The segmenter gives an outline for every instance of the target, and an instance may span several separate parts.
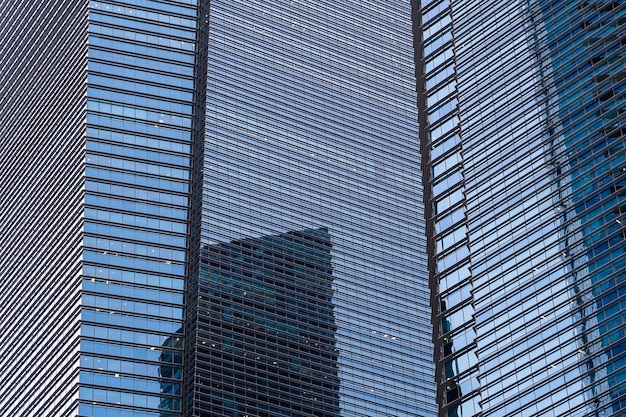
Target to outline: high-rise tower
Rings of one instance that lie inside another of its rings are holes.
[[[445,0],[413,2],[418,62],[420,124],[427,186],[430,269],[432,278],[438,390],[441,416],[619,415],[623,406],[624,376],[623,364],[625,299],[622,291],[625,265],[623,219],[625,85],[624,31],[626,3],[595,1],[462,2]]]
[[[0,253],[2,337],[0,409],[9,416],[173,417],[206,415],[253,416],[435,416],[436,408],[421,179],[410,4],[404,1],[210,1],[95,0],[91,1],[5,2],[0,9],[0,153],[2,185],[0,196]]]

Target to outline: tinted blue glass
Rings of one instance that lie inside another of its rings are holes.
[[[187,256],[187,207],[189,187],[191,120],[193,101],[193,75],[195,27],[195,7],[144,1],[135,7],[94,1],[90,3],[90,32],[87,133],[85,219],[84,257],[82,366],[80,399],[86,401],[81,408],[81,416],[141,416],[178,417],[181,412],[183,295]]]
[[[388,416],[435,416],[429,295],[425,247],[410,8],[405,2],[284,1],[265,2],[211,1],[209,17],[206,130],[204,144],[201,272],[198,281],[200,311],[197,350],[203,357],[197,371],[195,407],[209,415]],[[236,383],[245,379],[246,390]]]

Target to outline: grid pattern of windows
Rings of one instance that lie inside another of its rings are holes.
[[[104,417],[179,417],[181,409],[183,328],[183,297],[187,257],[188,209],[189,201],[196,24],[196,2],[116,1],[92,0],[89,5],[89,46],[87,119],[84,248],[80,375],[80,415]]]
[[[218,416],[432,417],[436,415],[432,334],[421,179],[410,4],[405,0],[288,0],[262,1],[130,0],[23,2],[11,1],[0,8],[2,72],[0,79],[1,240],[0,249],[2,340],[0,410],[15,416],[147,417]]]
[[[491,2],[435,0],[416,2],[420,41],[418,74],[425,93],[420,108],[424,113],[423,139],[427,148],[432,236],[435,307],[437,374],[442,416],[608,415],[621,408],[623,337],[621,279],[624,275],[624,243],[620,212],[624,132],[623,128],[624,6],[621,2]]]
[[[410,7],[406,1],[281,0],[273,1],[215,1],[210,2],[209,18],[206,129],[204,142],[202,234],[203,258],[211,265],[201,264],[198,296],[220,298],[220,302],[200,307],[198,322],[198,363],[191,409],[210,415],[248,416],[435,416],[430,303],[426,261]],[[233,384],[234,375],[244,376],[251,386]],[[323,244],[319,247],[303,238],[315,233]],[[231,321],[208,321],[215,314]],[[320,384],[323,373],[331,382]],[[284,351],[272,350],[284,344]]]
[[[553,90],[545,96],[555,104],[551,107],[552,118],[548,126],[550,137],[554,144],[555,166],[563,174],[558,183],[559,203],[562,208],[565,258],[571,266],[572,313],[576,321],[577,341],[586,397],[591,400],[589,409],[607,415],[623,413],[626,408],[626,299],[624,285],[626,261],[624,240],[626,236],[622,223],[626,209],[626,155],[626,130],[624,119],[626,112],[626,56],[625,47],[626,1],[575,2],[571,1],[550,2],[540,1],[535,5],[540,12],[545,35],[541,39],[543,58],[541,65],[551,70]]]
[[[0,414],[4,416],[76,416],[77,405],[80,281],[83,169],[85,139],[84,128],[87,11],[85,1],[26,2],[9,0],[0,5],[0,335],[2,342],[0,362]]]

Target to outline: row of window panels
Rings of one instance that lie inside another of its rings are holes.
[[[185,273],[185,265],[176,263],[169,260],[164,261],[160,261],[131,256],[126,254],[116,254],[105,251],[94,251],[85,249],[83,255],[83,261],[91,263],[97,263],[109,266],[133,269],[138,269],[151,272],[172,275],[178,275],[183,276]]]
[[[557,40],[554,36],[558,33],[558,29],[548,29],[545,40],[550,51],[557,75],[560,75],[572,69],[572,63],[579,63],[588,64],[588,58],[606,54],[603,50],[613,41],[618,40],[619,12],[612,17],[618,17],[613,21],[606,21],[604,25],[590,24],[588,22],[578,24],[575,23],[568,27],[569,36],[560,36]],[[588,24],[583,30],[581,24]]]
[[[168,291],[162,288],[147,288],[144,286],[121,284],[108,279],[98,278],[88,278],[86,275],[82,284],[82,290],[86,292],[90,292],[107,295],[123,297],[127,299],[137,299],[179,305],[183,305],[183,293]]]
[[[404,57],[391,57],[395,65],[395,72],[387,71],[388,77],[384,78],[380,71],[374,70],[380,67],[379,63],[368,62],[369,66],[365,66],[363,61],[349,58],[345,55],[320,53],[320,51],[312,50],[298,46],[292,47],[287,45],[283,48],[277,46],[270,50],[260,47],[254,48],[253,44],[247,43],[225,42],[220,38],[212,39],[215,46],[210,48],[220,61],[224,61],[225,50],[235,51],[228,59],[235,63],[231,67],[242,67],[245,61],[249,61],[253,67],[264,67],[264,73],[280,72],[284,76],[286,69],[290,69],[291,76],[311,80],[315,79],[328,88],[335,89],[341,88],[355,90],[350,84],[367,83],[371,86],[362,85],[360,90],[364,92],[373,92],[376,97],[381,90],[389,91],[391,97],[395,96],[400,91],[409,92],[407,80],[399,77],[403,73],[408,74],[413,68],[413,63],[408,59],[408,55]],[[344,63],[340,76],[335,70],[329,73],[337,78],[343,78],[351,81],[341,86],[332,78],[328,77],[328,69],[339,68],[336,64],[337,59]],[[396,107],[393,98],[386,107]],[[326,65],[326,77],[322,76]],[[332,61],[332,55],[336,55],[336,60]]]
[[[623,161],[625,146],[623,138],[624,134],[624,129],[616,123],[600,121],[599,129],[585,129],[578,132],[567,135],[562,155],[556,155],[560,158],[566,158],[570,165],[570,170],[578,172],[584,172],[588,165],[600,165],[604,163],[608,168],[609,164],[615,159]]]
[[[185,282],[183,278],[179,277],[171,277],[156,275],[142,271],[123,270],[114,268],[110,266],[83,264],[83,276],[93,278],[92,282],[97,282],[96,286],[104,293],[110,292],[113,294],[125,293],[127,291],[134,291],[137,298],[143,298],[143,290],[150,296],[146,298],[157,300],[163,297],[165,302],[171,297],[177,305],[180,295],[185,288]],[[108,281],[117,281],[107,290],[102,290],[100,283]],[[157,291],[164,293],[157,296],[150,291]],[[133,290],[129,286],[135,286]],[[168,293],[173,295],[164,295]],[[125,287],[129,289],[122,289]],[[168,290],[175,290],[171,292]]]
[[[163,319],[155,319],[137,316],[132,316],[128,314],[113,310],[103,311],[91,310],[84,308],[81,314],[81,320],[94,324],[108,326],[117,326],[132,329],[148,329],[151,331],[165,333],[174,333],[180,329],[182,324],[180,321],[170,321]]]
[[[177,334],[175,337],[171,334],[157,334],[154,332],[149,332],[139,330],[123,329],[111,327],[105,327],[92,324],[81,323],[81,337],[104,339],[108,341],[115,341],[126,344],[132,343],[136,344],[145,345],[156,349],[160,346],[172,347],[178,345],[182,339]],[[112,368],[109,370],[119,370],[119,364],[117,369]]]
[[[442,293],[455,286],[462,282],[468,282],[471,277],[471,274],[469,270],[469,264],[458,264],[452,269],[442,271],[438,274],[439,288],[439,292]]]
[[[188,180],[190,176],[189,169],[181,169],[154,163],[149,163],[113,157],[109,155],[99,155],[88,151],[85,156],[87,164],[99,165],[109,168],[132,171],[141,174],[148,174],[158,176],[162,176],[174,179],[184,180]],[[102,146],[89,140],[86,145],[89,148],[104,148],[105,150],[118,151],[125,156],[130,157],[135,153],[132,148],[124,147],[119,147],[106,145]],[[149,162],[157,162],[153,158]]]
[[[606,84],[619,81],[620,66],[622,65],[619,54],[616,50],[624,45],[624,41],[620,39],[618,44],[618,40],[614,38],[614,43],[606,43],[603,51],[598,51],[597,54],[584,54],[584,59],[579,62],[575,62],[563,67],[562,69],[570,72],[561,72],[559,77],[555,79],[555,84],[557,97],[575,97],[573,89],[576,87],[581,87],[593,88],[598,84],[605,82]],[[601,94],[597,94],[598,100],[605,101],[610,99],[611,95],[606,96],[606,100]],[[576,120],[579,116],[574,116],[570,118]],[[566,125],[572,122],[567,119]]]
[[[231,326],[232,321],[214,320],[200,317],[199,336],[202,340],[202,344],[226,351],[233,351],[238,354],[246,356],[251,352],[264,352],[263,356],[269,355],[277,358],[279,354],[297,351],[309,353],[312,361],[319,362],[319,360],[311,358],[319,356],[328,357],[338,354],[339,348],[335,347],[334,333],[329,333],[325,329],[321,331],[314,329],[310,331],[304,325],[297,331],[285,328],[285,333],[279,336],[272,332],[266,331],[272,329],[272,323],[260,321],[262,325],[255,324],[250,327],[250,322],[241,320],[242,326]]]
[[[510,388],[505,391],[503,388],[498,389],[496,394],[487,398],[483,396],[483,409],[488,408],[495,415],[504,412],[508,415],[527,415],[530,409],[536,408],[542,411],[554,412],[553,416],[570,415],[574,412],[579,411],[584,401],[583,385],[581,381],[578,358],[571,358],[568,372],[563,372],[543,364],[537,365],[544,370],[538,371],[521,384],[511,380]],[[566,399],[571,399],[571,404],[565,403]],[[520,390],[522,386],[528,387],[525,391]],[[516,400],[510,400],[513,395]]]
[[[626,194],[626,177],[625,172],[622,167],[626,166],[625,161],[616,159],[623,159],[621,158],[615,158],[615,162],[617,166],[617,171],[610,170],[604,177],[596,178],[589,178],[591,175],[585,175],[574,179],[570,184],[572,184],[572,200],[576,213],[581,214],[586,211],[585,219],[580,221],[585,222],[590,216],[594,216],[594,212],[601,211],[607,213],[614,213],[615,211],[612,205],[616,205],[625,200]],[[602,167],[592,167],[589,169],[600,171],[600,173],[606,173]],[[615,177],[614,172],[620,176]],[[577,184],[580,188],[574,188]],[[602,200],[602,204],[598,204]]]
[[[125,185],[155,188],[163,191],[181,193],[189,193],[189,184],[186,182],[173,181],[136,174],[131,173],[88,166],[86,169],[86,175],[89,180],[96,181],[101,180],[110,181],[114,181]],[[110,159],[105,157],[105,159]]]
[[[127,298],[122,299],[104,296],[96,293],[94,294],[87,293],[84,288],[81,300],[83,306],[92,307],[103,310],[116,311],[121,311],[134,314],[150,316],[174,320],[183,320],[183,311],[182,307],[178,307],[161,304],[155,304],[143,301],[138,301]]]
[[[164,395],[160,396],[156,395],[149,395],[146,393],[136,393],[120,391],[111,389],[93,388],[82,385],[79,389],[79,397],[81,401],[91,401],[97,403],[107,403],[130,407],[147,408],[158,410],[167,410],[180,411],[180,399],[176,397],[171,397]]]
[[[277,349],[270,344],[263,349],[253,352],[227,348],[219,348],[209,344],[196,346],[196,355],[200,360],[213,361],[222,359],[227,362],[239,364],[238,370],[245,372],[250,377],[242,379],[256,380],[258,370],[267,370],[274,374],[279,374],[296,387],[306,385],[321,385],[332,381],[332,376],[337,374],[337,355],[321,356],[320,360],[314,352],[295,350],[285,352],[285,356],[276,355],[271,353],[267,355],[266,349]],[[216,377],[221,373],[217,371],[214,381],[219,382],[222,378]],[[272,383],[268,380],[261,380],[260,384]],[[202,372],[203,367],[199,366],[198,373]],[[226,371],[226,375],[231,372]]]
[[[115,3],[123,3],[158,12],[172,13],[190,17],[191,19],[195,19],[197,14],[197,0],[184,0],[170,1],[169,3],[165,3],[154,1],[146,2],[143,0],[115,0]],[[89,3],[97,3],[97,0],[93,0]]]
[[[381,109],[392,109],[396,111],[415,112],[414,91],[409,89],[410,84],[396,80],[374,81],[368,80],[369,86],[364,86],[358,83],[372,77],[367,75],[374,70],[370,67],[355,67],[352,73],[341,73],[332,78],[323,69],[328,69],[328,63],[322,63],[303,56],[295,55],[300,59],[290,64],[288,70],[282,60],[272,61],[259,57],[254,58],[242,52],[233,55],[230,48],[216,48],[212,53],[215,61],[210,68],[209,79],[217,78],[218,74],[221,81],[226,81],[233,86],[237,86],[236,80],[241,79],[246,86],[254,86],[256,82],[267,88],[260,89],[261,99],[271,94],[272,79],[279,86],[282,93],[278,97],[291,97],[295,94],[308,97],[317,101],[321,98],[326,98],[330,109],[334,109],[338,112],[352,105],[363,107],[370,113],[375,113]],[[340,105],[342,95],[345,100],[344,106]],[[323,106],[314,102],[323,113]],[[391,126],[395,129],[398,122],[394,122]]]
[[[156,379],[149,379],[118,373],[106,373],[96,372],[89,370],[81,370],[79,378],[79,383],[87,385],[95,385],[99,387],[103,387],[116,389],[148,392],[153,393],[166,392],[170,394],[175,393],[180,393],[180,383],[168,380],[164,378]],[[165,363],[163,366],[167,366]]]
[[[534,300],[527,300],[534,304],[528,307],[526,313],[521,312],[521,306],[517,306],[518,312],[508,312],[508,314],[501,315],[498,319],[485,322],[484,320],[478,328],[480,333],[481,355],[489,355],[496,350],[503,351],[503,344],[509,343],[507,338],[502,339],[503,336],[508,336],[508,332],[519,326],[526,327],[529,332],[546,325],[548,317],[545,316],[558,317],[562,315],[568,318],[571,313],[571,308],[568,297],[566,292],[562,292],[561,297],[560,305],[553,305],[552,303],[548,306]],[[444,316],[444,331],[452,332],[451,339],[456,341],[457,337],[454,333],[458,329],[462,329],[466,322],[471,322],[473,317],[471,305]],[[518,345],[511,347],[514,349],[521,349]],[[550,300],[550,294],[548,291],[546,299]],[[543,315],[540,313],[542,309],[545,310]],[[467,333],[464,329],[460,331]],[[513,341],[514,344],[519,342]],[[537,306],[541,306],[540,310]]]
[[[559,111],[564,127],[568,128],[584,116],[592,120],[597,116],[610,117],[614,115],[608,111],[619,107],[624,102],[624,85],[618,74],[623,70],[624,65],[619,53],[615,50],[621,47],[616,43],[611,49],[604,52],[612,54],[605,57],[595,57],[590,60],[585,61],[585,65],[577,67],[579,73],[570,74],[571,79],[552,94],[561,106]]]
[[[180,248],[186,248],[186,236],[174,235],[150,231],[146,231],[132,228],[119,227],[114,225],[107,225],[93,222],[86,222],[84,228],[85,233],[100,235],[101,241],[93,240],[97,238],[90,235],[88,240],[85,240],[85,244],[99,248],[99,249],[124,251],[133,252],[147,256],[151,253],[160,253],[171,260],[182,261],[184,257],[184,250],[174,250],[158,246],[137,244],[129,242],[128,240],[140,241]],[[125,239],[129,239],[124,241],[116,240],[108,240],[102,236],[110,236]]]
[[[179,103],[167,100],[163,98],[153,98],[127,93],[103,89],[89,86],[88,89],[88,96],[92,99],[87,102],[87,110],[106,112],[113,115],[140,118],[155,122],[168,124],[185,128],[191,128],[191,124],[192,118],[186,116],[192,114],[192,105]],[[101,81],[103,78],[93,75],[96,79]],[[132,109],[135,113],[129,113]],[[156,113],[157,117],[153,117]]]
[[[271,306],[279,304],[286,308],[290,305],[294,307],[305,307],[310,304],[324,306],[332,308],[331,299],[334,295],[334,291],[331,287],[333,279],[329,275],[300,273],[289,272],[280,267],[263,266],[265,271],[261,270],[260,266],[255,262],[248,265],[232,264],[224,262],[222,269],[227,272],[221,274],[217,271],[212,271],[210,288],[204,286],[208,283],[202,282],[198,291],[229,300],[231,296],[246,297],[250,300],[256,299],[260,302],[264,302]],[[300,304],[297,300],[305,302]]]
[[[180,417],[180,413],[168,412],[163,410],[157,411],[152,411],[127,408],[120,408],[119,406],[115,406],[103,404],[98,404],[93,401],[81,402],[79,405],[79,416],[82,417]]]
[[[446,408],[446,416],[451,417],[470,416],[481,415],[482,409],[480,402],[481,398],[478,392],[470,392],[471,395],[463,398],[460,402],[449,405]],[[449,391],[448,389],[447,398],[451,399],[448,401],[454,401],[462,395],[467,395],[453,386],[452,385]],[[456,391],[451,394],[450,391]]]
[[[518,310],[521,305],[541,294],[548,299],[564,292],[566,284],[563,280],[564,275],[571,275],[565,273],[561,264],[556,264],[552,270],[536,274],[529,273],[527,269],[518,268],[497,270],[493,272],[491,278],[498,281],[495,285],[482,287],[479,294],[474,293],[477,297],[476,308],[478,312],[476,317],[480,323],[492,318],[498,318],[502,312]],[[506,294],[506,303],[492,305],[490,300],[501,298]],[[563,284],[551,286],[550,281],[557,282],[563,282]],[[546,316],[550,310],[546,308],[541,315]]]
[[[602,101],[595,97],[591,98],[591,101],[582,102],[582,100],[577,100],[573,103],[571,99],[568,104],[576,104],[573,109],[563,109],[561,120],[564,128],[560,133],[568,140],[572,140],[583,137],[585,134],[601,132],[608,127],[618,127],[608,121],[617,117],[624,107],[623,101],[623,97],[619,97],[615,100],[612,100],[616,90],[610,89],[604,97],[610,97],[606,101]],[[573,97],[578,99],[578,96]],[[616,117],[610,117],[615,115]]]
[[[160,100],[193,102],[193,91],[183,91],[176,89],[162,86],[152,83],[146,83],[145,80],[140,81],[136,80],[124,80],[107,76],[90,71],[88,75],[88,84],[111,89],[122,90],[127,93],[136,93],[138,95],[144,95],[157,96]],[[179,107],[186,110],[186,106],[179,105],[172,105],[166,110],[180,112]],[[140,103],[146,105],[151,104]]]
[[[587,117],[594,115],[594,111],[605,112],[611,108],[616,108],[623,99],[620,95],[623,91],[623,86],[618,83],[618,79],[613,79],[605,72],[601,72],[600,76],[595,74],[593,80],[579,78],[560,89],[556,94],[558,98],[559,102],[563,103],[563,107],[559,109],[560,114],[564,116],[564,125],[569,128],[570,123],[575,125],[576,120],[583,116],[586,112]],[[593,82],[602,77],[607,78],[603,83]]]
[[[501,376],[493,374],[486,378],[481,375],[483,398],[488,399],[494,404],[502,403],[507,394],[524,393],[533,397],[541,395],[547,392],[556,392],[563,388],[579,390],[586,375],[581,368],[581,357],[575,352],[561,352],[557,349],[550,359],[557,361],[555,362],[546,361],[541,355],[523,359],[528,362],[516,368],[516,363],[509,363],[504,367],[509,371]]]
[[[191,65],[194,64],[194,55],[186,53],[163,49],[152,46],[137,44],[126,42],[112,38],[106,38],[101,35],[90,35],[89,40],[90,50],[89,54],[91,57],[91,50],[94,48],[104,48],[112,50],[118,50],[122,53],[137,54],[144,57],[154,58]]]
[[[111,76],[135,80],[141,80],[142,83],[148,83],[148,86],[157,86],[162,87],[164,86],[175,87],[185,92],[191,92],[194,87],[194,80],[182,75],[172,75],[164,73],[154,72],[155,67],[151,67],[140,69],[135,67],[125,66],[121,63],[117,62],[113,63],[110,61],[101,62],[91,58],[88,64],[88,69],[89,73],[101,73],[98,75]],[[160,95],[159,90],[146,90],[141,92],[145,94]],[[189,96],[182,95],[174,98],[187,101],[191,101],[194,99],[185,99]]]
[[[133,254],[145,257],[150,257],[159,258],[171,261],[185,262],[186,258],[186,250],[178,250],[157,246],[140,244],[122,240],[108,239],[103,237],[85,236],[82,242],[86,248],[103,250],[103,251],[121,255],[126,254],[132,255]],[[179,238],[183,240],[186,238]]]
[[[188,216],[187,210],[183,209],[179,209],[163,205],[151,204],[131,200],[86,194],[85,197],[85,205],[96,206],[100,208],[117,210],[167,218],[171,218],[177,220],[186,221]],[[163,230],[168,229],[159,226],[158,228]],[[123,221],[124,225],[127,222]],[[153,227],[153,225],[147,227]]]
[[[127,40],[133,42],[158,46],[170,49],[177,49],[185,51],[194,52],[195,50],[195,44],[192,42],[169,38],[161,35],[152,35],[134,31],[128,30],[128,26],[123,25],[124,29],[120,29],[113,27],[90,23],[88,29],[90,33],[114,38]],[[101,21],[100,16],[93,14],[89,15],[93,17],[92,21]],[[117,23],[125,23],[120,18]],[[111,19],[115,20],[119,19]]]
[[[97,48],[90,47],[88,52],[89,58],[88,69],[92,69],[92,65],[108,65],[100,68],[108,68],[112,65],[122,65],[132,67],[138,72],[133,73],[137,79],[150,80],[150,76],[147,72],[144,76],[145,71],[148,69],[162,73],[168,73],[167,78],[161,78],[161,83],[168,84],[168,80],[172,80],[178,78],[193,79],[194,69],[193,63],[186,64],[182,62],[167,62],[158,58],[150,57],[144,57],[133,54],[125,54],[121,52],[109,51]],[[114,75],[116,71],[111,71]],[[99,67],[93,67],[95,70]],[[183,86],[185,88],[188,84]]]
[[[198,394],[194,398],[194,403],[200,417],[222,416],[223,417],[244,417],[248,416],[269,417],[279,416],[284,417],[299,417],[303,415],[321,417],[330,417],[336,415],[336,410],[325,410],[322,402],[306,406],[291,404],[288,402],[281,402],[278,398],[264,396],[250,400],[240,399],[236,402],[234,396],[228,395],[225,397],[213,395]],[[282,404],[283,408],[278,407]],[[354,416],[350,414],[348,417]]]
[[[81,342],[81,351],[90,355],[85,355],[80,364],[84,367],[92,366],[97,368],[101,362],[97,359],[94,359],[90,362],[84,359],[89,356],[99,357],[102,355],[123,358],[122,363],[120,363],[121,370],[114,373],[126,373],[138,375],[137,370],[141,370],[150,369],[143,377],[164,377],[180,379],[180,367],[182,363],[182,350],[177,350],[167,347],[161,345],[157,346],[134,346],[127,344],[120,344],[107,340],[92,340],[84,337]],[[173,368],[175,372],[166,373],[164,369],[159,369],[155,375],[155,366],[161,367],[167,367],[170,372]],[[142,365],[138,364],[141,362],[147,362]]]
[[[160,137],[164,139],[171,139],[185,141],[191,141],[191,132],[187,129],[181,129],[171,128],[164,124],[148,120],[141,120],[131,119],[121,116],[115,116],[104,114],[97,114],[90,112],[87,116],[87,123],[92,127],[100,129],[104,129],[111,128],[117,130],[125,130],[140,135],[148,135]],[[133,111],[134,113],[137,109],[128,108],[128,112]],[[158,113],[153,114],[158,118]],[[144,110],[139,109],[140,113]]]
[[[249,321],[280,331],[297,334],[297,329],[301,325],[308,325],[321,335],[331,337],[336,328],[333,313],[333,304],[325,304],[309,303],[281,302],[269,304],[264,301],[261,295],[254,297],[249,293],[245,295],[237,292],[232,296],[225,292],[216,295],[220,298],[209,298],[211,306],[205,303],[206,309],[200,309],[199,314],[205,313],[213,317],[219,317],[229,321],[243,323]],[[244,308],[237,306],[246,306],[245,311],[250,314],[233,312]],[[288,304],[293,304],[289,308]]]
[[[293,15],[279,20],[270,14],[263,14],[235,11],[231,14],[221,10],[217,10],[211,14],[211,26],[231,45],[237,45],[237,34],[246,34],[253,33],[256,42],[263,40],[268,44],[276,45],[280,48],[289,47],[294,47],[313,52],[324,50],[329,52],[330,59],[334,62],[338,62],[333,52],[339,49],[346,52],[342,57],[364,56],[370,53],[374,55],[372,62],[381,62],[381,53],[387,50],[397,57],[401,52],[408,53],[410,44],[410,27],[405,19],[390,26],[380,25],[378,21],[370,21],[359,14],[360,25],[347,25],[343,22],[326,18],[316,14],[317,9],[313,9],[303,20]],[[324,43],[322,39],[331,39],[330,43]],[[367,45],[371,45],[371,50],[367,50]]]
[[[90,20],[95,14],[101,19],[118,19],[126,22],[120,25],[138,29],[155,30],[155,27],[162,27],[164,31],[169,30],[166,33],[181,37],[191,34],[196,28],[196,19],[191,19],[183,18],[169,14],[161,13],[135,8],[116,5],[110,3],[94,0],[90,1],[91,12],[90,13]],[[182,26],[187,29],[175,29],[174,26]],[[125,17],[112,17],[117,15],[122,15]],[[144,19],[150,21],[145,23]],[[101,14],[101,12],[106,12],[106,14]]]
[[[537,299],[532,297],[532,290],[537,291],[537,296],[540,295],[548,300],[558,295],[563,295],[566,299],[564,276],[564,267],[561,263],[553,265],[553,269],[547,273],[534,274],[525,270],[521,271],[517,270],[511,271],[507,268],[503,269],[508,272],[505,278],[500,271],[494,271],[491,275],[491,279],[497,281],[496,284],[481,286],[481,296],[474,294],[477,298],[477,313],[476,317],[477,323],[490,323],[494,313],[493,308],[490,308],[489,303],[495,298],[492,298],[496,293],[498,298],[508,291],[512,292],[511,301],[507,308],[503,305],[497,307],[496,309],[506,313],[507,309],[519,309],[522,305],[533,303]],[[551,314],[551,309],[546,306],[537,312],[535,316],[547,316]],[[561,284],[552,288],[547,284],[550,279],[557,280]],[[495,315],[496,320],[504,320],[501,316]],[[520,282],[525,285],[519,285]],[[487,278],[485,282],[489,282]]]
[[[173,142],[164,138],[142,136],[131,133],[100,128],[96,126],[88,126],[86,133],[88,146],[95,146],[99,139],[104,142],[112,142],[122,144],[123,149],[127,148],[123,145],[129,145],[138,149],[141,147],[149,149],[150,160],[157,160],[165,156],[160,156],[157,158],[152,157],[152,152],[170,156],[172,158],[169,163],[186,166],[190,166],[186,157],[191,153],[191,145],[186,143]],[[176,154],[184,154],[183,159],[178,159]]]
[[[103,142],[89,138],[86,140],[87,161],[99,165],[109,166],[115,168],[132,170],[151,174],[183,179],[189,179],[189,174],[187,169],[174,168],[164,166],[165,164],[172,165],[177,165],[186,168],[190,167],[190,158],[186,156],[181,156],[176,154],[147,150],[127,145],[120,145]],[[92,152],[111,154],[128,158],[133,158],[146,160],[152,162],[151,164],[137,161],[133,163],[124,159],[105,157],[92,154]],[[93,155],[93,160],[87,159]]]
[[[210,399],[215,404],[220,404],[223,397],[232,397],[234,403],[224,402],[225,407],[239,410],[240,415],[258,415],[258,402],[277,405],[285,408],[275,415],[314,415],[331,416],[338,412],[339,404],[338,394],[333,392],[330,388],[323,390],[311,390],[304,387],[301,391],[294,387],[289,393],[282,387],[273,389],[257,388],[249,384],[250,388],[248,390],[238,385],[215,383],[207,384],[201,383],[195,387],[196,399]],[[222,411],[213,415],[225,416],[229,415]],[[338,391],[338,387],[331,388]],[[202,410],[206,408],[201,405]]]
[[[421,21],[423,26],[429,25],[430,21],[436,18],[438,19],[440,18],[439,14],[443,12],[448,12],[450,8],[450,0],[434,0],[432,1],[422,1],[421,5],[421,9],[422,19]]]
[[[132,199],[171,205],[186,208],[188,203],[188,197],[183,195],[179,195],[166,192],[161,192],[152,190],[148,190],[126,186],[106,183],[95,181],[91,179],[86,179],[86,190],[92,193],[102,193],[108,196],[124,197]]]
[[[503,333],[511,332],[506,337],[514,336],[517,341],[511,342],[503,341],[509,345],[498,350],[509,353],[503,356],[479,352],[478,354],[481,358],[481,377],[488,381],[501,381],[515,370],[521,375],[530,375],[534,372],[541,372],[552,369],[564,361],[576,363],[585,355],[579,334],[574,334],[574,327],[576,323],[571,320],[572,313],[568,306],[563,306],[559,315],[566,320],[559,322],[553,321],[526,329],[523,323],[515,329],[505,328]],[[532,385],[532,381],[527,381],[524,385]],[[522,371],[526,367],[533,372]],[[502,327],[511,327],[507,325]]]

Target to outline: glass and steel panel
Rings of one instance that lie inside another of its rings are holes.
[[[430,309],[425,247],[410,10],[405,2],[283,1],[268,2],[248,1],[211,1],[209,15],[206,127],[204,143],[202,237],[205,268],[201,262],[198,297],[221,297],[220,307],[201,306],[202,314],[233,318],[231,322],[215,321],[198,334],[198,349],[206,359],[195,367],[199,380],[218,381],[210,386],[197,384],[195,408],[207,415],[374,416],[435,416]],[[233,388],[231,372],[250,375],[246,393]],[[300,309],[319,312],[308,331],[306,314],[301,314],[300,328],[290,315]],[[324,245],[307,249],[304,236],[317,233]],[[281,287],[314,276],[318,277],[298,291]],[[284,342],[285,347],[294,335],[302,341],[282,353],[270,350]],[[332,382],[318,391],[320,366]],[[330,335],[320,336],[320,321],[331,313],[328,323]],[[259,376],[280,374],[282,368],[286,373],[280,381],[264,381]],[[238,334],[245,334],[248,324],[256,336],[237,340]],[[284,397],[267,396],[267,391],[286,393]],[[283,323],[275,317],[286,314]],[[314,344],[306,354],[306,343]],[[329,252],[323,261],[319,254]]]
[[[187,255],[188,213],[190,185],[191,135],[194,94],[193,83],[195,56],[196,2],[115,1],[109,2],[91,1],[89,12],[89,43],[85,204],[82,316],[80,416],[178,417],[181,410],[183,326],[183,309]]]

